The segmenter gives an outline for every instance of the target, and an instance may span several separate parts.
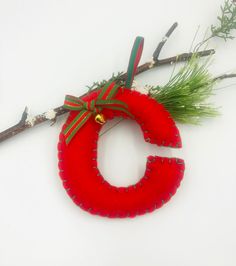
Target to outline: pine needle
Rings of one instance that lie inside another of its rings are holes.
[[[225,0],[224,4],[221,7],[221,14],[217,17],[218,25],[211,25],[211,34],[202,41],[195,46],[194,51],[198,51],[203,44],[208,43],[209,40],[216,37],[224,39],[226,41],[230,39],[234,39],[234,37],[231,33],[236,30],[236,2],[233,0]]]
[[[220,25],[216,26],[212,25],[211,28],[212,36],[210,37],[217,37],[222,38],[226,41],[228,39],[232,39],[234,38],[230,32],[236,29],[236,5],[235,1],[230,0],[226,0],[223,6],[221,6],[221,15],[217,17],[219,24]]]
[[[172,116],[174,120],[182,123],[193,124],[199,124],[202,118],[206,118],[213,117],[218,115],[218,110],[210,104],[205,102],[213,93],[213,87],[216,82],[209,73],[207,69],[208,65],[208,61],[203,62],[205,63],[200,63],[200,59],[195,56],[193,56],[191,60],[172,77],[166,85],[162,86],[151,87],[149,90],[149,95],[155,99],[160,103],[162,103]]]
[[[106,84],[109,82],[113,81],[117,83],[119,83],[120,86],[123,86],[124,84],[124,80],[123,82],[121,77],[125,74],[122,72],[118,72],[118,74],[115,74],[113,73],[111,78],[107,80],[104,79],[104,80],[98,82],[94,82],[93,84],[89,86],[87,85],[86,87],[88,88],[88,92],[90,92],[94,89],[96,88],[97,90],[101,88]]]

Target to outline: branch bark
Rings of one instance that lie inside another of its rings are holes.
[[[178,24],[176,21],[169,29],[158,45],[156,49],[153,54],[153,59],[154,61],[158,61],[159,60],[159,56],[163,47],[172,33],[173,33],[176,28],[177,28]]]
[[[49,121],[55,121],[57,117],[69,112],[68,110],[64,109],[62,104],[62,106],[57,107],[41,114],[31,117],[28,113],[27,109],[24,110],[21,120],[15,125],[7,129],[0,133],[0,143],[26,130],[44,122]],[[188,60],[192,57],[193,53],[182,53],[182,54],[175,56],[159,60],[153,60],[142,65],[138,67],[136,75],[137,75],[154,68],[178,62],[183,62]],[[198,52],[197,55],[200,57],[208,56],[215,53],[214,49],[211,49]],[[127,77],[127,72],[120,77],[121,81],[125,81]],[[82,98],[87,94],[84,94],[79,97]],[[224,78],[228,77],[224,75],[225,76],[220,79]]]
[[[236,74],[232,73],[233,74],[225,74],[218,76],[213,79],[216,81],[218,81],[229,78],[236,78]]]

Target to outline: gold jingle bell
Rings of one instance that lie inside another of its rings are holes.
[[[98,123],[102,125],[106,122],[104,115],[100,113],[101,114],[97,114],[95,117],[95,121]]]

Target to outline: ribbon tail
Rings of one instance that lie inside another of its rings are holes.
[[[91,112],[86,110],[82,110],[73,120],[70,124],[64,131],[63,133],[64,133],[66,140],[66,144],[68,144],[77,132],[86,122],[91,116],[92,114]]]

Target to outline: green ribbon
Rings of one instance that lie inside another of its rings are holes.
[[[128,66],[127,73],[126,88],[131,88],[133,81],[134,77],[136,73],[139,62],[141,58],[143,47],[144,42],[144,38],[139,36],[138,35],[135,40],[131,53]]]
[[[93,115],[99,114],[104,108],[121,111],[133,118],[133,116],[128,110],[128,105],[120,100],[113,99],[118,92],[119,86],[113,82],[108,82],[101,90],[97,98],[93,100],[89,101],[85,101],[76,97],[69,95],[65,97],[64,105],[63,107],[71,111],[76,111],[79,113],[75,117],[65,129],[63,132],[65,136],[66,142],[68,144],[81,127],[85,124],[88,119]]]

